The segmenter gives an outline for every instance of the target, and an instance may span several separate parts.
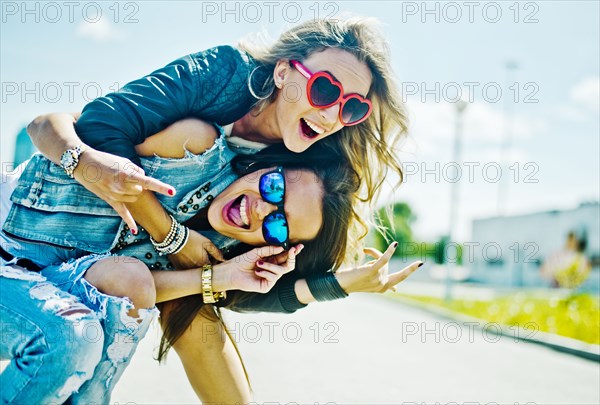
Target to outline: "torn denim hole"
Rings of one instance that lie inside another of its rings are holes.
[[[95,263],[103,259],[114,255],[110,253],[106,253],[104,254],[92,254],[88,255],[75,259],[70,260],[67,262],[60,265],[57,271],[62,273],[70,271],[70,276],[75,276],[75,278],[71,279],[71,282],[74,283],[84,276],[89,267]],[[85,271],[80,271],[80,266],[86,266]]]
[[[77,372],[68,378],[64,385],[61,389],[58,394],[59,397],[66,397],[72,394],[77,391],[82,384],[88,377],[87,373],[81,372]]]
[[[79,285],[83,288],[86,298],[96,309],[98,316],[102,319],[107,319],[107,309],[109,305],[119,308],[119,321],[125,325],[133,323],[139,324],[143,322],[147,316],[154,317],[158,312],[156,307],[149,309],[137,309],[138,313],[138,317],[136,318],[129,315],[128,312],[135,307],[129,297],[118,297],[109,295],[102,292],[84,278],[79,279]]]
[[[78,285],[79,294],[90,307],[95,310],[103,326],[105,337],[105,346],[103,358],[97,366],[97,370],[103,370],[103,384],[106,388],[110,388],[113,378],[120,375],[123,368],[129,361],[136,348],[138,343],[145,335],[151,323],[158,313],[157,308],[147,309],[137,309],[138,317],[129,316],[129,311],[135,308],[129,297],[117,297],[105,294],[99,290],[84,278],[80,278]]]
[[[220,134],[215,140],[212,146],[200,154],[195,154],[186,148],[186,142],[183,146],[184,150],[184,158],[198,158],[196,163],[202,167],[206,164],[205,160],[212,155],[213,151],[218,149],[219,153],[219,162],[225,161],[222,157],[225,148],[226,142],[224,136]]]
[[[204,151],[200,153],[195,153],[191,151],[186,147],[188,142],[189,141],[185,141],[183,145],[184,156],[180,158],[167,157],[163,157],[155,152],[152,154],[156,161],[152,163],[155,164],[161,161],[164,162],[178,162],[187,160],[196,159],[198,164],[202,165],[206,159],[212,152],[218,148],[221,155],[225,147],[226,143],[222,135],[219,135],[215,140],[212,146]]]
[[[128,306],[128,310],[134,307],[130,300],[126,297],[122,298],[111,296],[103,293],[85,279],[82,274],[79,280],[79,283],[85,295],[84,301],[89,303],[95,311],[100,319],[106,319],[107,307],[109,299],[121,300],[123,304]]]
[[[46,281],[45,277],[38,273],[32,272],[26,269],[19,267],[14,267],[14,265],[4,265],[0,267],[0,276],[13,279],[18,279],[28,281]]]
[[[186,145],[187,147],[188,140],[186,140],[183,145],[184,155],[183,159],[190,159],[200,155],[196,154],[195,154],[188,149],[187,149]]]
[[[61,310],[56,314],[68,320],[73,321],[81,320],[84,316],[93,314],[93,311],[83,304],[79,302],[75,302],[68,308],[64,310]]]
[[[139,342],[146,334],[152,321],[156,318],[159,312],[157,308],[147,309],[138,309],[139,316],[136,318],[132,317],[127,314],[128,310],[125,306],[121,306],[120,317],[122,328],[114,334],[114,340],[106,349],[106,355],[111,363],[111,370],[104,385],[108,388],[120,364],[129,362]]]
[[[80,302],[73,296],[69,295],[56,287],[56,286],[48,282],[42,282],[32,287],[29,291],[30,297],[44,302],[43,310],[51,311],[57,315],[73,321],[81,320],[82,319],[93,314],[93,313],[90,309]]]
[[[125,347],[118,344],[123,343],[133,345],[139,342],[140,338],[144,336],[151,323],[158,316],[158,310],[156,307],[149,309],[139,309],[137,319],[128,315],[126,310],[122,307],[120,314],[120,321],[123,327],[115,338],[115,340],[107,350],[110,360],[116,363],[120,361],[127,355]]]
[[[119,331],[119,336],[115,338],[115,342],[108,348],[110,360],[118,361],[125,356],[120,353],[121,349],[116,347],[112,348],[112,346],[119,342],[133,344],[137,344],[147,331],[152,321],[157,317],[159,312],[156,307],[149,309],[138,309],[138,318],[128,315],[128,310],[121,306],[120,321],[123,326],[122,330]]]
[[[118,322],[125,326],[134,324],[138,327],[148,319],[152,320],[158,313],[156,307],[149,309],[137,309],[138,313],[138,318],[129,315],[128,312],[135,308],[129,297],[118,297],[109,295],[102,292],[84,278],[81,278],[80,285],[84,288],[87,299],[98,308],[96,312],[101,319],[108,321],[108,307],[111,306],[118,309],[119,317]],[[129,332],[124,335],[129,335]],[[128,330],[131,328],[125,328]]]

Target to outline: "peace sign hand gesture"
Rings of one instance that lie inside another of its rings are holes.
[[[393,242],[383,254],[375,248],[365,248],[364,253],[375,258],[361,266],[352,268],[343,269],[336,272],[336,277],[340,285],[347,293],[358,292],[375,292],[382,293],[389,290],[396,291],[396,285],[411,275],[415,270],[423,265],[423,261],[418,261],[411,264],[400,271],[389,275],[389,262],[397,246],[397,242]]]

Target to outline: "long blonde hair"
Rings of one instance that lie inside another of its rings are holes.
[[[398,181],[391,186],[394,191],[403,181],[402,165],[396,155],[400,141],[407,132],[408,124],[407,116],[391,66],[389,46],[379,29],[380,21],[371,17],[352,17],[344,19],[313,19],[300,24],[283,33],[273,44],[269,45],[254,39],[244,39],[238,44],[239,48],[251,55],[258,63],[258,69],[265,69],[258,84],[251,75],[249,79],[250,90],[261,99],[255,107],[255,112],[260,113],[266,106],[274,101],[277,95],[273,77],[274,68],[279,60],[294,59],[302,61],[313,53],[330,48],[336,48],[349,52],[370,69],[373,79],[371,87],[367,96],[373,103],[373,112],[367,120],[359,125],[344,127],[337,133],[320,141],[328,145],[345,156],[361,179],[361,186],[355,197],[353,217],[354,221],[350,232],[348,252],[359,252],[360,240],[366,236],[368,229],[362,218],[376,201],[391,170],[398,175]],[[348,256],[348,260],[353,261],[360,258]],[[366,220],[376,227],[377,223]]]

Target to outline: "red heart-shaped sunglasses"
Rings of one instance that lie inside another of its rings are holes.
[[[324,109],[332,106],[337,103],[341,103],[339,115],[340,122],[346,126],[356,125],[366,120],[372,111],[372,105],[371,101],[356,93],[345,95],[341,83],[335,79],[332,75],[324,71],[313,73],[309,70],[297,60],[290,60],[291,65],[306,78],[308,79],[307,88],[307,95],[309,103],[314,107]]]

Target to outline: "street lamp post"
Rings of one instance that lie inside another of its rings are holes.
[[[507,93],[505,96],[505,116],[503,122],[504,131],[503,138],[503,142],[501,152],[501,161],[502,175],[498,185],[497,208],[497,215],[500,216],[506,215],[507,208],[510,178],[508,174],[510,165],[509,161],[513,135],[513,123],[514,105],[515,101],[511,98],[509,90],[515,88],[511,86],[519,86],[514,81],[515,72],[518,68],[518,64],[514,61],[508,61],[505,66],[506,70],[506,89]]]
[[[464,111],[465,111],[468,104],[463,100],[459,100],[455,105],[456,110],[455,131],[453,154],[453,161],[456,165],[460,165],[462,142],[463,118]],[[451,184],[450,216],[449,225],[449,231],[448,246],[456,239],[456,221],[459,196],[459,178]],[[455,263],[451,262],[446,263],[445,292],[445,299],[448,303],[452,298],[452,280],[451,276]],[[457,248],[457,259],[458,257],[458,245]],[[444,257],[446,256],[446,252],[444,252]]]

